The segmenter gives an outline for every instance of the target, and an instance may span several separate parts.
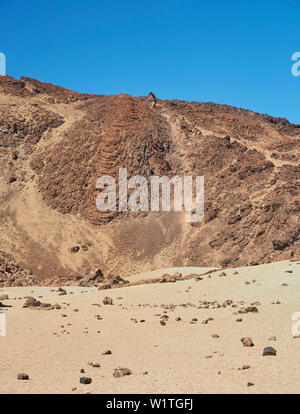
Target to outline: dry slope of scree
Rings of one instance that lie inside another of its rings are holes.
[[[0,194],[0,246],[24,266],[43,278],[85,273],[91,269],[100,268],[105,272],[115,272],[124,276],[157,268],[177,266],[237,266],[300,257],[299,231],[300,126],[291,124],[286,120],[224,105],[178,101],[165,101],[152,97],[135,97],[123,94],[113,96],[85,95],[27,78],[15,79],[8,77],[0,77],[0,159],[1,163]],[[119,167],[127,167],[129,175],[143,175],[149,178],[153,175],[203,175],[205,179],[205,217],[201,223],[189,224],[185,222],[184,213],[100,213],[96,208],[96,179],[102,175],[118,176]]]
[[[21,268],[19,265],[14,262],[10,256],[0,251],[0,288],[4,287],[19,286],[26,286],[39,285],[40,283],[39,278],[26,269]]]

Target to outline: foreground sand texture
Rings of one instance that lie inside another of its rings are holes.
[[[292,314],[300,311],[299,293],[300,289],[300,262],[281,261],[277,263],[233,269],[217,270],[200,278],[171,283],[143,285],[99,291],[95,288],[67,287],[67,295],[59,296],[58,288],[42,287],[23,287],[1,288],[0,295],[8,294],[10,299],[1,301],[6,307],[0,309],[6,315],[7,335],[0,338],[0,393],[242,393],[300,393],[300,338],[292,337]],[[61,309],[43,310],[22,308],[26,296],[32,296],[41,301],[61,305]],[[132,375],[114,379],[113,370],[120,367],[130,368]],[[278,351],[276,356],[262,356],[263,349],[270,345]],[[243,347],[241,337],[251,337],[254,347]],[[90,385],[79,384],[79,380],[83,375],[93,379]],[[252,305],[257,307],[258,312],[238,313]],[[17,375],[22,372],[29,375],[29,381],[17,380]],[[113,299],[113,305],[104,305],[102,301],[107,296]],[[211,303],[207,308],[204,302],[218,302],[222,307],[216,308]],[[160,325],[161,315],[167,315],[166,326]],[[88,362],[99,363],[101,367],[92,367]],[[106,350],[111,350],[111,355],[102,355]],[[85,374],[79,373],[83,367]]]

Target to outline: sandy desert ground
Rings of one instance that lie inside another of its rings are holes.
[[[1,310],[6,316],[6,336],[0,337],[0,393],[276,393],[300,393],[300,339],[292,336],[292,314],[300,311],[300,262],[283,262],[233,269],[217,270],[200,278],[161,284],[142,285],[99,291],[95,288],[66,287],[67,295],[59,295],[57,287],[1,288],[0,295],[9,295],[9,300],[3,300]],[[42,302],[61,305],[61,309],[44,310],[23,308],[26,296],[32,296]],[[130,368],[132,375],[117,378],[113,377],[114,368]],[[272,346],[277,352],[276,356],[263,356],[263,348]],[[253,339],[254,347],[244,347],[241,341],[242,336]],[[92,384],[81,384],[79,380],[83,376],[92,378]],[[27,373],[30,380],[17,380],[18,373]],[[103,299],[107,296],[113,299],[113,305],[103,305]],[[255,306],[258,312],[244,310]],[[103,355],[108,349],[112,353]]]

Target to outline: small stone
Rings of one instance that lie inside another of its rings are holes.
[[[34,298],[32,297],[28,297],[25,302],[23,306],[23,308],[38,307],[39,307],[41,303]]]
[[[166,326],[166,322],[164,320],[160,320],[160,324],[163,326]]]
[[[92,367],[100,368],[100,364],[98,363],[94,363],[93,362]]]
[[[111,350],[108,350],[104,352],[103,355],[111,355],[112,354]]]
[[[17,379],[20,380],[29,380],[29,375],[28,375],[24,373],[20,373],[17,375]]]
[[[258,313],[258,308],[255,306],[250,306],[246,308],[245,307],[244,313]]]
[[[113,305],[113,299],[109,297],[105,297],[103,300],[103,304],[106,305]]]
[[[117,368],[119,369],[115,369],[113,373],[113,377],[116,378],[129,375],[132,375],[132,371],[130,369],[126,368]]]
[[[40,306],[41,309],[50,309],[51,308],[52,309],[53,308],[51,304],[49,303],[41,303]]]
[[[250,365],[243,365],[242,368],[244,370],[251,368],[250,367]]]
[[[248,381],[247,386],[254,386],[254,383],[250,382],[249,383]]]
[[[90,384],[92,383],[92,379],[88,377],[81,377],[80,379],[80,383],[83,384]]]
[[[219,335],[217,334],[213,334],[212,337],[217,339],[218,337],[219,339]]]
[[[242,339],[241,337],[241,341],[244,347],[253,347],[254,345],[254,344],[251,338],[247,337],[243,337]]]
[[[66,295],[67,295],[67,291],[61,287],[58,288],[59,296]]]
[[[263,351],[263,354],[261,355],[266,356],[276,356],[277,351],[272,347],[265,347]]]

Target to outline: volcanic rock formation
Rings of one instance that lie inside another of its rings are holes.
[[[15,261],[42,279],[88,275],[91,270],[99,268],[105,273],[119,274],[123,277],[150,269],[175,266],[233,266],[262,263],[300,256],[299,192],[300,188],[300,125],[293,125],[285,119],[272,117],[225,105],[171,100],[163,101],[151,94],[147,97],[135,97],[124,94],[112,96],[82,94],[27,78],[15,79],[5,76],[0,78],[0,248],[12,256]],[[96,207],[96,181],[102,174],[117,178],[120,167],[126,167],[129,175],[153,176],[200,175],[205,177],[205,217],[201,223],[186,223],[185,212],[100,212]],[[79,246],[73,253],[72,246]]]

